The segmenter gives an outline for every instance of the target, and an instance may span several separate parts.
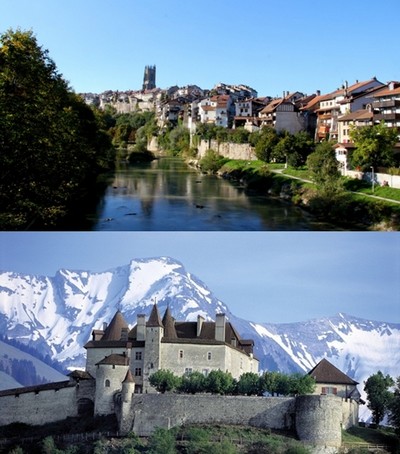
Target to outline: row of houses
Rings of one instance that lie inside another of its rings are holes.
[[[210,90],[204,90],[194,84],[184,87],[171,87],[166,90],[156,89],[127,92],[106,92],[100,95],[84,94],[87,103],[95,103],[101,108],[111,105],[120,113],[139,111],[155,111],[161,128],[180,122],[194,134],[200,123],[213,124],[226,128],[243,127],[251,131],[270,126],[278,131],[285,130],[293,134],[302,131],[307,131],[316,141],[331,140],[340,144],[343,154],[351,147],[350,131],[352,126],[374,125],[383,121],[389,128],[395,128],[400,132],[400,80],[383,83],[374,77],[365,81],[357,81],[350,85],[346,82],[342,87],[328,94],[322,94],[318,91],[310,95],[299,92],[283,92],[281,97],[258,97],[257,91],[245,85],[234,85],[218,84]]]

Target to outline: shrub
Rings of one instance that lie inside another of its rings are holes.
[[[157,428],[152,435],[149,440],[149,454],[177,454],[176,446],[176,442],[175,438],[174,433],[168,430],[160,428]]]
[[[220,155],[214,150],[212,149],[207,150],[207,151],[205,155],[199,162],[200,167],[203,172],[209,172],[214,173],[218,171],[224,164],[227,160]]]

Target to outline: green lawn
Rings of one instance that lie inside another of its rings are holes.
[[[346,431],[342,431],[342,443],[354,446],[360,444],[360,446],[365,443],[373,445],[384,445],[388,447],[392,452],[399,452],[395,449],[399,449],[399,438],[391,431],[383,429],[374,429],[354,426]]]

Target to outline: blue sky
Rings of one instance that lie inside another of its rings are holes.
[[[246,2],[234,0],[69,0],[64,2],[52,0],[0,0],[0,32],[12,28],[33,29],[40,45],[48,49],[59,70],[77,92],[99,92],[109,89],[120,90],[141,89],[144,65],[157,64],[157,85],[163,89],[173,85],[197,84],[203,88],[210,88],[217,83],[244,83],[253,87],[262,95],[280,96],[283,90],[298,90],[309,94],[319,89],[324,93],[332,92],[346,81],[365,80],[375,76],[383,82],[400,79],[400,67],[397,56],[400,45],[398,22],[400,15],[400,1],[386,0],[382,5],[370,4],[360,0],[325,2],[318,0],[250,0]]]
[[[187,270],[202,280],[219,299],[226,303],[234,314],[246,319],[264,322],[291,322],[332,315],[341,312],[369,319],[400,323],[400,237],[399,233],[333,232],[314,233],[304,232],[139,232],[22,232],[12,233],[2,232],[0,236],[0,270],[53,276],[58,269],[66,268],[77,270],[103,271],[117,266],[128,264],[131,259],[162,256],[169,256],[181,261]]]

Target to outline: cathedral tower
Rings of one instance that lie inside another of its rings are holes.
[[[153,66],[146,66],[144,72],[143,84],[142,91],[151,90],[155,88],[156,88],[156,67],[155,65]]]

